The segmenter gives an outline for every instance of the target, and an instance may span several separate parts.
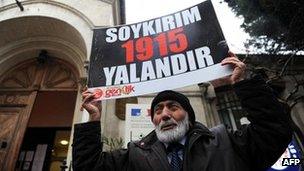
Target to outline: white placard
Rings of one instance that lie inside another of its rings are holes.
[[[154,125],[151,121],[151,117],[149,113],[150,108],[150,104],[126,104],[126,108],[125,131],[125,138],[124,143],[125,141],[125,147],[127,147],[127,145],[130,141],[134,141],[139,140],[145,136],[149,133],[154,129]]]

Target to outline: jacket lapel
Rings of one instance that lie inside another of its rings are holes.
[[[145,157],[152,169],[152,170],[161,171],[170,171],[170,166],[168,161],[167,156],[165,149],[165,147],[157,138],[155,131],[150,132],[148,135],[138,142],[134,143],[141,149],[149,151],[148,155],[145,156]]]
[[[194,149],[192,149],[195,144],[196,141],[201,138],[208,139],[213,139],[214,137],[214,135],[208,128],[201,124],[197,122],[196,122],[194,126],[188,133],[187,137],[185,153],[184,155],[183,168],[184,171],[188,171],[191,170],[191,166],[194,164],[190,156],[192,156],[191,151]],[[209,163],[210,158],[206,156],[207,150],[206,153],[202,154],[200,154],[200,158],[202,162],[200,162],[201,168],[199,169],[206,170],[207,170],[207,163]]]
[[[149,154],[145,156],[149,164],[153,170],[160,171],[170,171],[171,169],[168,160],[164,145],[157,139],[155,131],[152,131],[151,133],[135,144],[144,150],[150,150]],[[196,122],[186,136],[188,137],[185,145],[186,147],[185,152],[184,150],[183,166],[183,170],[186,171],[190,170],[191,161],[191,151],[193,146],[198,139],[203,137],[208,139],[210,138],[214,138],[214,136],[212,132],[207,128],[203,125],[197,122]],[[202,162],[204,163],[208,163],[205,161],[210,159],[209,158],[205,158]],[[202,154],[201,158],[203,159],[206,154]],[[201,167],[206,170],[207,166],[208,165]]]
[[[151,151],[150,155],[146,156],[149,163],[152,166],[153,170],[168,170],[168,171],[170,170],[170,166],[168,161],[167,156],[164,145],[159,141],[156,141],[151,147],[152,151]]]

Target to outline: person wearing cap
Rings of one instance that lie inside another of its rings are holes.
[[[74,128],[73,151],[73,159],[72,164],[75,171],[82,170],[86,170],[90,171],[95,170],[134,170],[147,171],[151,170],[160,171],[166,170],[203,171],[245,171],[250,170],[255,171],[264,170],[271,166],[282,154],[291,140],[292,130],[290,124],[290,116],[286,109],[286,106],[277,100],[270,89],[261,78],[256,77],[248,80],[244,79],[245,64],[239,60],[234,54],[230,52],[228,57],[222,61],[222,65],[232,65],[234,69],[232,75],[224,79],[231,83],[236,93],[241,101],[242,107],[247,110],[249,115],[247,116],[251,123],[242,127],[240,130],[233,131],[222,125],[209,129],[202,124],[196,121],[194,111],[188,98],[183,94],[170,90],[166,90],[161,92],[156,95],[151,104],[151,119],[156,129],[139,141],[129,143],[127,149],[121,149],[110,152],[102,152],[102,146],[100,130],[101,107],[100,103],[93,102],[93,94],[86,90],[83,94],[83,107],[87,110],[90,115],[90,120],[88,123],[76,124]]]

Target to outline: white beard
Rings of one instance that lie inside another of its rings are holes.
[[[164,121],[162,120],[159,124],[155,126],[155,130],[158,140],[164,143],[178,142],[180,140],[185,136],[189,129],[189,122],[188,115],[187,113],[185,117],[182,121],[176,122],[172,117],[170,120]],[[161,126],[165,124],[172,123],[177,123],[177,126],[176,126],[172,129],[167,130],[163,131],[161,130]]]

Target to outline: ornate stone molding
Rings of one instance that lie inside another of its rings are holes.
[[[77,78],[71,70],[64,65],[56,62],[49,64],[44,74],[44,76],[43,80],[41,84],[41,90],[60,89],[64,89],[77,90],[78,85],[77,84]]]
[[[73,13],[84,21],[91,29],[94,28],[94,24],[93,23],[88,17],[78,10],[70,6],[63,3],[61,3],[57,1],[51,0],[27,0],[22,2],[22,5],[25,6],[33,4],[43,3],[44,4],[48,4],[62,8]],[[18,8],[15,2],[1,7],[0,8],[0,13],[6,10],[12,9],[14,8]]]
[[[0,89],[28,89],[33,88],[35,80],[35,78],[39,69],[37,65],[32,65],[24,64],[26,65],[16,67],[16,68],[10,71],[8,71],[8,73],[3,75],[3,76],[0,80]]]
[[[27,94],[21,95],[23,94],[19,94],[15,93],[17,94],[10,93],[12,94],[7,93],[9,94],[0,94],[0,104],[6,106],[12,106],[27,105],[27,101],[29,96]]]
[[[54,58],[50,58],[47,62],[43,64],[39,63],[35,60],[31,60],[18,65],[14,68],[9,71],[0,78],[0,89],[5,91],[10,90],[21,90],[25,91],[40,90],[44,91],[61,90],[66,90],[77,91],[78,83],[78,75],[75,69],[65,62],[61,60]]]

